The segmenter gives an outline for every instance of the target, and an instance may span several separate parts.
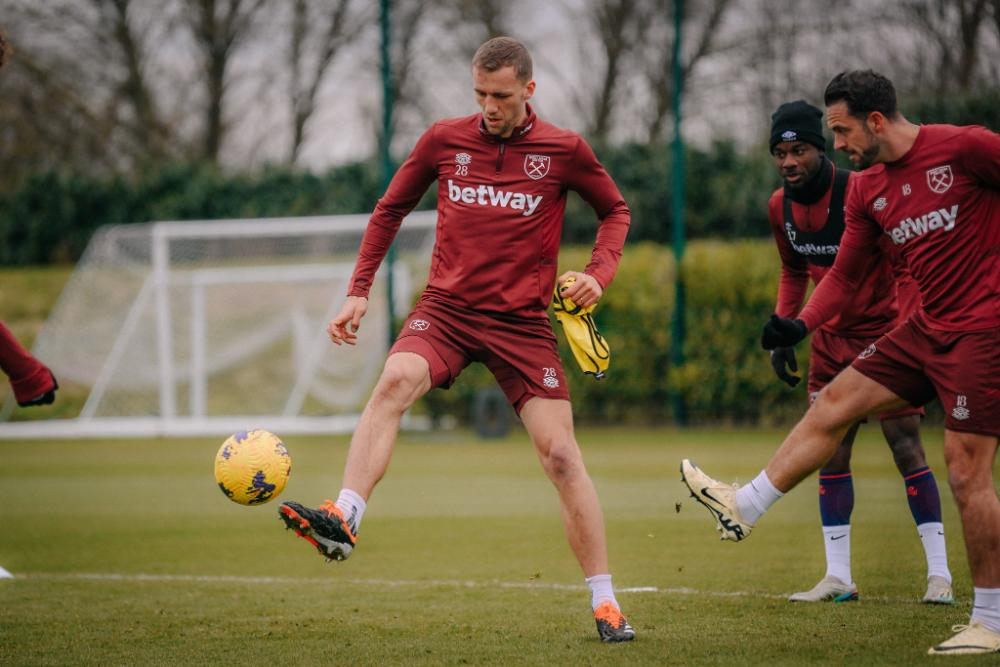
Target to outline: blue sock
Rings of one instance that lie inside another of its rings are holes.
[[[819,474],[819,502],[823,527],[842,525],[849,525],[854,503],[854,493],[852,472],[835,474]]]
[[[933,472],[926,466],[904,475],[908,503],[915,522],[918,526],[927,523],[942,523],[942,518],[940,496]]]

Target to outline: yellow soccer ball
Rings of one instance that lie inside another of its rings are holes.
[[[291,459],[286,447],[277,436],[265,430],[257,429],[234,434],[223,443],[216,456],[214,470],[219,489],[231,500],[242,505],[256,505],[266,503],[275,498],[282,492],[290,475]]]

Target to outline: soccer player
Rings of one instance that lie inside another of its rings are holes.
[[[852,173],[838,168],[826,156],[826,142],[822,132],[823,111],[801,100],[782,104],[771,117],[770,150],[785,185],[772,193],[768,205],[769,220],[782,263],[776,310],[777,317],[794,318],[800,311],[810,278],[818,285],[834,262],[844,229],[844,200]],[[812,338],[808,382],[810,400],[863,350],[894,326],[897,314],[896,284],[891,267],[891,248],[872,257],[846,307],[815,331]],[[947,560],[939,494],[933,474],[928,466],[918,430],[922,408],[908,407],[880,415],[882,430],[904,482],[904,490],[924,548],[928,568],[927,589],[922,602],[945,604],[954,603]],[[856,600],[859,596],[851,575],[850,554],[851,516],[854,503],[853,480],[850,465],[852,447],[860,422],[850,427],[831,458],[819,469],[819,503],[827,565],[826,576],[811,590],[793,594],[789,600],[807,602]],[[794,388],[800,380],[793,346],[771,350],[772,365],[778,377]],[[909,280],[903,284],[915,288]]]
[[[896,246],[920,291],[922,306],[904,322],[866,348],[852,364],[827,385],[760,474],[744,488],[718,483],[687,460],[681,463],[682,476],[695,498],[711,511],[724,539],[743,540],[768,507],[833,456],[846,433],[859,418],[939,398],[946,412],[944,450],[952,492],[958,506],[975,592],[970,624],[956,627],[956,635],[928,649],[934,655],[1000,652],[1000,502],[995,489],[992,471],[1000,434],[1000,136],[978,126],[914,125],[898,112],[894,88],[888,79],[869,70],[842,72],[826,88],[827,124],[840,148],[862,169],[847,196],[846,227],[835,263],[797,318],[774,318],[763,328],[762,343],[766,349],[792,346],[846,308],[884,234]]]
[[[500,36],[482,44],[472,60],[473,88],[481,113],[439,121],[424,133],[378,203],[366,229],[345,304],[326,329],[335,344],[355,344],[372,280],[402,221],[432,183],[437,182],[438,204],[437,234],[427,286],[403,326],[352,438],[339,498],[314,509],[286,501],[278,511],[283,521],[330,559],[343,560],[352,553],[368,499],[388,467],[403,412],[431,388],[449,386],[473,360],[487,365],[526,427],[544,469],[558,491],[567,538],[589,585],[599,636],[605,642],[631,641],[635,634],[620,611],[612,588],[601,507],[574,436],[571,406],[555,338],[546,311],[556,278],[557,258],[567,190],[578,191],[601,219],[591,260],[583,272],[569,271],[559,276],[560,286],[573,277],[562,293],[584,308],[598,301],[616,273],[631,215],[618,189],[583,138],[539,119],[528,103],[535,90],[530,53],[518,40]]]

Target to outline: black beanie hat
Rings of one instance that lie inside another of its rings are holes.
[[[773,113],[769,147],[772,152],[777,144],[786,141],[802,141],[814,145],[822,151],[826,151],[826,141],[822,132],[822,122],[823,112],[819,109],[802,100],[797,100],[783,104]]]

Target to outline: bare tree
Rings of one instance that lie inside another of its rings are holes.
[[[926,49],[928,43],[932,49],[932,61],[928,66],[915,73],[918,78],[930,78],[929,84],[939,96],[952,91],[969,92],[976,80],[982,29],[987,18],[988,6],[987,0],[904,0],[901,8],[904,13],[902,18],[924,38],[921,42],[921,47]]]
[[[390,136],[396,136],[399,127],[406,117],[418,125],[426,125],[428,113],[425,91],[419,80],[420,69],[429,65],[428,50],[420,48],[423,28],[432,10],[423,0],[395,0],[392,7],[391,24],[390,74],[391,82],[390,89],[393,100],[393,112],[390,121]],[[376,145],[381,147],[385,139],[380,114],[375,129]],[[376,58],[375,63],[380,68],[382,63]]]
[[[649,16],[641,0],[596,0],[590,4],[586,17],[591,29],[597,36],[596,44],[603,54],[603,70],[589,107],[588,134],[595,142],[602,143],[607,141],[619,92],[618,88],[624,63],[629,51],[642,41]]]
[[[226,130],[224,115],[224,105],[227,86],[230,82],[228,75],[234,54],[241,45],[249,39],[252,29],[262,10],[272,0],[182,0],[186,10],[183,15],[193,37],[200,56],[206,95],[201,157],[212,162],[217,162]]]
[[[665,123],[671,112],[674,93],[673,57],[674,43],[677,37],[672,28],[665,25],[671,20],[673,8],[671,3],[671,11],[648,11],[646,20],[650,26],[660,24],[660,33],[666,37],[658,41],[645,60],[644,75],[653,100],[646,123],[646,138],[651,142],[662,138]],[[727,12],[732,6],[732,0],[712,0],[699,6],[701,11],[684,16],[682,45],[687,45],[681,56],[681,69],[682,81],[688,81],[699,63],[713,52],[719,40],[720,27]]]
[[[369,26],[373,14],[364,4],[345,0],[330,0],[318,3],[310,0],[295,0],[290,38],[289,60],[290,78],[289,82],[292,111],[292,137],[289,162],[295,162],[301,150],[307,123],[316,110],[318,92],[332,66],[348,45],[358,38]],[[314,52],[312,62],[308,58],[310,46]]]
[[[0,74],[4,102],[0,107],[0,172],[6,174],[1,187],[14,187],[20,178],[30,172],[68,166],[94,172],[115,171],[128,162],[133,152],[114,122],[119,106],[110,92],[115,76],[115,51],[96,37],[97,14],[89,3],[75,4],[66,1],[41,6],[26,2],[12,3],[5,9],[4,20],[11,52],[8,65]]]
[[[132,136],[137,159],[142,162],[157,161],[169,155],[173,149],[171,132],[156,101],[154,91],[147,78],[147,35],[138,31],[132,18],[134,4],[132,0],[92,0],[98,13],[98,20],[95,26],[99,40],[110,45],[116,52],[115,62],[120,63],[121,75],[113,91],[114,99],[120,103],[121,109],[117,117]]]

